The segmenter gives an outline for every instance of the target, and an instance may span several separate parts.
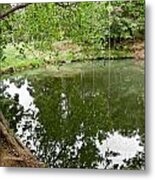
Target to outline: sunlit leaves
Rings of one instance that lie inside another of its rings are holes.
[[[114,46],[114,42],[119,43],[130,39],[134,39],[137,37],[144,38],[144,0],[139,1],[132,1],[100,2],[63,3],[35,3],[30,5],[26,8],[19,11],[9,16],[6,20],[2,22],[2,28],[3,40],[4,44],[11,43],[18,43],[22,42],[27,43],[32,43],[36,45],[34,46],[42,51],[46,49],[50,50],[53,43],[58,41],[71,40],[75,43],[82,45],[85,52],[88,50],[88,53],[92,49],[99,51],[100,49],[104,49],[109,46],[109,42],[110,46]],[[1,5],[0,8],[5,10],[9,8],[8,5]]]

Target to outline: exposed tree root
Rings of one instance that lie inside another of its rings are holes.
[[[23,145],[10,131],[8,123],[1,112],[0,113],[0,166],[9,167],[45,167],[45,165],[37,160],[26,147],[23,146]]]

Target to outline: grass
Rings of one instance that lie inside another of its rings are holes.
[[[109,57],[109,54],[111,58],[115,57],[117,58],[127,56],[132,56],[131,52],[127,51],[110,50],[104,51],[99,51],[99,53],[97,53],[92,49],[87,50],[87,52],[86,52],[80,47],[74,44],[69,43],[65,42],[58,42],[60,43],[55,43],[52,48],[51,51],[47,50],[43,52],[43,51],[36,50],[33,46],[30,46],[24,49],[23,53],[18,52],[23,49],[23,45],[21,42],[18,46],[18,48],[14,47],[12,44],[8,44],[4,50],[4,55],[6,58],[2,61],[0,65],[1,67],[1,73],[4,74],[12,73],[22,71],[26,69],[32,69],[49,65],[59,65],[59,63],[66,62],[71,62],[76,60],[78,62],[82,62],[100,57]]]
[[[1,70],[4,70],[12,67],[16,67],[18,70],[18,68],[22,68],[31,67],[29,66],[33,67],[37,67],[43,63],[39,60],[37,59],[30,59],[32,60],[26,59],[27,60],[23,59],[20,59],[8,58],[2,63],[1,64]]]
[[[24,57],[24,55],[19,53],[19,52],[14,46],[8,45],[7,46],[5,50],[4,48],[4,54],[5,58],[1,63],[1,69],[2,73],[4,70],[4,72],[12,68],[16,69],[17,70],[21,70],[19,69],[23,70],[27,68],[39,67],[39,66],[43,64],[43,60],[42,60],[31,55],[26,52],[26,57]]]

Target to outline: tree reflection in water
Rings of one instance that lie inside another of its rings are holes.
[[[12,128],[15,130],[16,134],[22,141],[38,158],[46,163],[51,167],[78,168],[120,169],[144,169],[144,107],[143,97],[142,95],[143,91],[138,87],[137,82],[140,84],[140,80],[135,80],[128,74],[120,79],[112,75],[111,94],[111,100],[108,99],[107,81],[107,77],[104,78],[103,72],[95,72],[93,82],[93,90],[92,87],[92,73],[87,73],[81,74],[71,77],[47,77],[26,79],[22,77],[6,79],[1,82],[1,97],[2,111],[10,121]],[[107,112],[108,102],[110,105],[111,109],[109,117]],[[133,86],[128,90],[129,84]]]

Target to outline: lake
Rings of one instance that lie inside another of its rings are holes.
[[[1,108],[3,113],[10,123],[11,128],[15,131],[16,136],[25,144],[38,159],[46,163],[48,167],[55,168],[85,168],[108,169],[145,169],[145,133],[144,102],[144,63],[138,64],[131,60],[123,60],[125,61],[110,62],[106,63],[101,62],[79,63],[67,64],[61,67],[54,68],[50,67],[42,69],[28,71],[11,77],[6,77],[1,79]]]

